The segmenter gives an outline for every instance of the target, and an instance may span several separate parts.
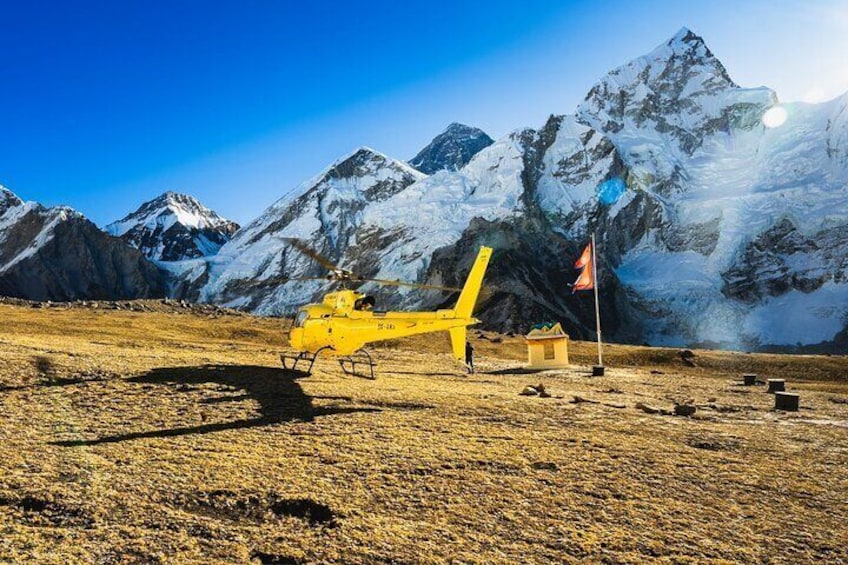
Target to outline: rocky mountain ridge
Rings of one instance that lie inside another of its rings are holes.
[[[33,202],[24,202],[5,188],[0,193],[0,295],[39,300],[72,300],[84,298],[106,300],[163,296],[165,289],[164,280],[159,270],[136,250],[128,247],[123,242],[104,233],[82,215],[71,208],[60,206],[48,208]]]

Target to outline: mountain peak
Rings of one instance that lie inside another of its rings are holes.
[[[484,133],[478,128],[470,126],[457,122],[453,122],[448,125],[448,127],[444,130],[443,134],[449,134]]]
[[[717,81],[727,87],[739,87],[732,80],[723,65],[709,48],[703,38],[686,27],[682,27],[673,37],[644,57],[655,62],[666,62],[665,69],[670,70],[675,67],[714,76]]]
[[[320,178],[327,179],[345,179],[362,177],[377,174],[380,169],[387,168],[403,173],[408,173],[417,178],[422,177],[420,173],[407,165],[367,146],[360,146],[359,148],[335,161]],[[317,184],[320,180],[316,181],[309,184]]]
[[[671,47],[676,44],[685,43],[689,44],[704,43],[703,38],[693,32],[687,27],[683,26],[666,44]]]
[[[135,211],[118,221],[106,226],[105,231],[113,236],[120,237],[143,252],[149,259],[170,261],[215,254],[240,226],[224,218],[202,204],[195,198],[189,195],[172,191],[168,191],[151,200],[144,203]]]
[[[466,164],[480,151],[495,142],[481,129],[465,125],[454,121],[443,132],[438,135],[410,161],[410,165],[423,173],[431,174],[441,170],[455,171],[460,169]]]
[[[577,112],[581,121],[608,134],[615,134],[629,124],[664,132],[679,138],[682,148],[688,153],[700,144],[704,131],[714,118],[722,118],[714,113],[734,99],[747,96],[731,79],[722,63],[712,53],[702,38],[684,26],[673,37],[650,52],[611,71],[591,88]],[[769,99],[771,93],[764,91],[751,94],[746,101],[758,104]]]
[[[23,201],[16,195],[5,187],[0,184],[0,214],[4,213],[7,209],[23,204]]]
[[[168,190],[145,204],[155,204],[160,206],[181,208],[185,207],[193,209],[207,210],[197,199],[190,195],[170,190]]]
[[[645,98],[648,94],[666,99],[677,99],[703,93],[738,87],[731,79],[722,63],[714,55],[702,38],[684,26],[671,38],[647,54],[637,58],[611,71],[592,87],[586,97],[586,101],[617,98],[622,99]]]
[[[703,38],[686,27],[682,27],[672,38],[667,41],[664,47],[670,48],[673,54],[678,57],[683,56],[683,63],[699,62],[710,68],[730,86],[737,87],[730,77],[722,63],[716,58],[714,54],[709,48]],[[662,47],[658,47],[655,52],[662,50]]]
[[[388,156],[367,146],[364,145],[359,147],[352,152],[336,160],[333,166],[336,166],[348,162],[363,163],[371,161],[385,162],[391,160]]]
[[[183,197],[191,198],[189,196],[182,193],[180,193],[170,190],[168,190],[155,199],[153,200],[174,200],[179,199]]]

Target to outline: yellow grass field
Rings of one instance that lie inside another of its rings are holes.
[[[283,370],[277,354],[286,349],[282,321],[170,307],[147,311],[0,305],[0,563],[265,563],[848,563],[848,357],[788,356],[694,351],[694,367],[686,365],[676,349],[608,346],[605,377],[589,378],[594,344],[571,343],[571,369],[533,374],[520,373],[526,347],[520,337],[470,334],[477,349],[478,374],[468,375],[450,359],[447,336],[425,336],[376,348],[377,381],[345,376],[331,359],[319,360],[311,377]],[[764,386],[743,387],[736,383],[747,372],[787,379],[789,390],[801,393],[800,412],[776,412]],[[636,403],[671,411],[676,401],[698,407],[692,418],[646,413]],[[553,397],[519,396],[525,385],[543,383]]]

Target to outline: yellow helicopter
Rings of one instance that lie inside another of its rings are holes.
[[[297,239],[285,238],[289,244],[314,259],[331,272],[324,280],[340,281],[344,289],[326,294],[320,303],[302,306],[297,311],[289,337],[290,345],[298,354],[281,354],[281,360],[285,369],[297,370],[297,365],[302,362],[309,363],[306,373],[310,374],[316,358],[323,353],[337,357],[340,365],[345,373],[360,376],[368,376],[357,372],[357,365],[366,365],[370,370],[370,378],[374,378],[374,361],[365,348],[366,344],[420,334],[441,331],[449,331],[454,359],[463,362],[465,354],[466,327],[480,323],[472,315],[492,252],[490,247],[481,247],[462,289],[379,279],[368,279],[338,267]],[[346,288],[348,282],[367,282],[396,286],[406,286],[423,289],[461,292],[454,308],[425,312],[385,311],[374,310],[374,297]]]

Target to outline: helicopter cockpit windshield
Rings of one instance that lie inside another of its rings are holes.
[[[355,301],[354,308],[355,310],[364,311],[372,311],[376,302],[374,296],[365,296]]]
[[[303,327],[308,317],[308,312],[305,310],[300,310],[297,315],[295,319],[295,327]]]

